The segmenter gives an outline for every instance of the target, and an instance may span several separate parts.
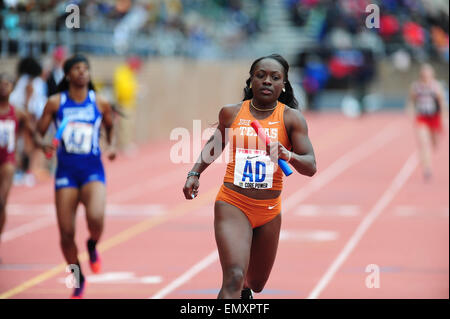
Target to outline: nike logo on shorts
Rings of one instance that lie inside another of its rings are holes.
[[[269,211],[270,210],[276,207],[278,204],[277,204],[273,206],[268,206]]]
[[[69,185],[69,179],[65,177],[61,178],[56,179],[55,184],[57,186],[64,186]]]
[[[268,124],[271,125],[278,123],[280,122],[278,121],[274,122],[270,122],[269,120]]]

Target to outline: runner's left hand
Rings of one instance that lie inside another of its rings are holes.
[[[270,157],[273,162],[277,163],[279,158],[288,161],[289,157],[289,152],[281,143],[277,142],[273,142],[266,146],[266,153],[267,151]]]
[[[116,157],[116,150],[114,146],[109,146],[108,150],[107,151],[107,156],[110,161],[113,161]]]

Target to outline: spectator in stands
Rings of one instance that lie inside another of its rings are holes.
[[[63,65],[66,58],[66,49],[62,46],[57,46],[54,50],[52,55],[53,61],[53,65],[47,79],[47,96],[49,97],[57,92],[57,87],[58,83],[62,80],[64,76]]]
[[[136,111],[136,99],[138,87],[138,82],[136,76],[141,67],[142,62],[137,56],[130,56],[125,63],[121,65],[115,70],[114,77],[114,91],[116,100],[124,116],[119,117],[118,134],[118,149],[128,155],[132,155],[136,147],[134,144],[135,140],[134,131],[135,133]]]
[[[31,124],[33,127],[41,116],[47,99],[46,92],[46,84],[42,77],[42,68],[38,61],[31,57],[27,57],[19,61],[18,68],[18,79],[12,92],[9,100],[12,105],[21,110],[31,119]],[[18,166],[19,170],[15,180],[16,184],[23,182],[28,186],[33,186],[35,182],[35,175],[40,178],[45,176],[44,164],[45,158],[41,151],[35,148],[32,138],[33,137],[26,133],[18,140]],[[25,175],[21,174],[25,171]]]
[[[319,92],[326,86],[329,76],[329,72],[327,67],[318,56],[312,56],[307,59],[303,75],[303,87],[306,93],[307,105],[308,109],[312,110],[316,110],[315,99]]]

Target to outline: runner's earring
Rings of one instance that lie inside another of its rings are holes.
[[[252,84],[250,82],[249,88],[251,89],[252,88]]]
[[[286,92],[285,88],[283,88],[282,91],[285,92]]]

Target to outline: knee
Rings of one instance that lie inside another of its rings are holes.
[[[93,231],[101,231],[103,228],[103,218],[101,217],[96,217],[94,218],[92,217],[87,219],[89,220],[87,221],[89,230],[92,232]]]
[[[238,291],[242,289],[244,283],[245,277],[244,271],[242,268],[238,267],[232,267],[232,268],[227,271],[226,270],[224,281],[224,288],[228,290],[229,291]]]

